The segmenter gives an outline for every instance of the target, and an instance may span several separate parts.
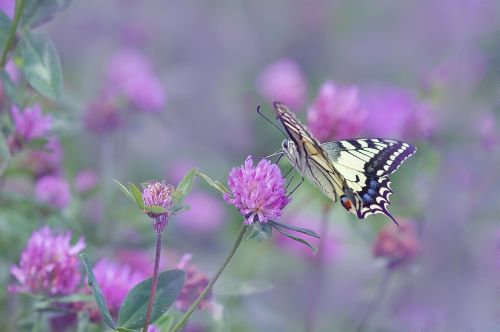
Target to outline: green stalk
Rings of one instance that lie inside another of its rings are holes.
[[[191,306],[187,312],[183,316],[180,320],[173,328],[170,332],[175,332],[182,328],[186,323],[188,319],[214,285],[226,267],[238,248],[242,240],[247,228],[245,225],[242,225],[241,229],[235,242],[234,243],[232,248],[222,265],[218,270],[212,279],[197,299]]]
[[[2,69],[6,66],[7,58],[8,54],[12,47],[14,42],[18,24],[20,20],[24,6],[25,1],[23,0],[17,0],[16,2],[15,13],[14,19],[10,29],[7,41],[2,53],[2,55],[0,61],[0,65]]]
[[[146,316],[144,325],[143,332],[147,332],[149,325],[151,315],[156,291],[158,282],[159,270],[159,266],[161,251],[161,239],[162,233],[156,233],[156,247],[155,258],[154,269],[150,294]]]

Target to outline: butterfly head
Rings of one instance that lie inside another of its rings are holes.
[[[298,170],[302,172],[303,170],[300,161],[297,146],[293,140],[287,139],[286,139],[282,141],[281,149],[283,153]]]

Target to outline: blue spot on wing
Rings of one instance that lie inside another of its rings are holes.
[[[369,184],[370,188],[373,190],[377,189],[379,185],[379,183],[375,180],[371,180]]]
[[[370,188],[371,189],[367,189],[369,190],[367,191],[370,196],[374,197],[377,193],[375,190]]]
[[[363,200],[367,203],[369,203],[373,202],[373,198],[367,193],[366,192],[363,196]]]

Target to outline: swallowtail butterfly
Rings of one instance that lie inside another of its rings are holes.
[[[416,152],[416,148],[408,143],[390,139],[372,138],[351,139],[328,142],[321,144],[284,104],[275,101],[274,106],[278,118],[284,127],[288,138],[282,142],[282,151],[298,171],[312,182],[328,197],[334,201],[340,200],[341,205],[348,211],[356,215],[359,219],[363,219],[372,214],[383,213],[397,224],[396,221],[387,209],[390,204],[389,197],[391,192],[389,175],[396,171],[405,160]]]

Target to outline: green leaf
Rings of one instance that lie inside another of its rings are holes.
[[[275,224],[273,224],[273,227],[279,232],[285,236],[293,240],[303,244],[307,246],[312,250],[313,254],[316,254],[317,252],[317,248],[313,245],[311,244],[307,241],[303,239],[290,234],[291,233],[287,233],[284,229],[279,226]]]
[[[139,208],[139,209],[144,210],[145,208],[144,202],[142,197],[142,193],[138,187],[132,183],[129,183],[129,188],[134,200]]]
[[[97,305],[101,315],[105,323],[111,328],[116,329],[116,326],[111,316],[102,293],[102,292],[92,271],[91,264],[90,260],[87,254],[79,254],[80,258],[82,259],[86,269],[87,273],[88,281],[88,285],[92,288],[92,292]]]
[[[286,229],[294,231],[300,233],[308,235],[319,239],[320,237],[317,233],[313,231],[308,229],[290,225],[284,224],[274,221],[270,221],[271,224]]]
[[[173,208],[172,213],[173,215],[182,213],[183,212],[187,211],[191,208],[190,207],[189,205],[183,205],[181,206],[177,206]]]
[[[57,303],[63,303],[84,302],[90,302],[94,299],[91,295],[83,294],[72,294],[70,295],[62,296],[58,297],[54,297],[50,298],[51,301]]]
[[[224,186],[221,182],[211,179],[209,176],[203,173],[199,172],[198,171],[196,175],[200,177],[212,187],[220,192],[220,193],[224,194],[225,193],[229,193],[229,189]]]
[[[11,157],[8,145],[7,144],[6,140],[2,133],[0,131],[0,176],[4,172],[8,165],[9,160],[10,162]]]
[[[45,138],[35,138],[37,139],[30,140],[27,144],[26,146],[30,149],[35,150],[46,150],[44,148],[48,142],[49,141]]]
[[[121,332],[136,332],[136,330],[133,330],[121,327],[118,327],[116,331]]]
[[[153,213],[154,214],[158,214],[158,215],[166,213],[166,211],[163,207],[159,206],[144,206],[144,211]]]
[[[50,99],[54,100],[58,100],[60,96],[62,88],[62,71],[60,61],[54,46],[48,37],[38,34],[27,32],[21,36],[19,44],[16,48],[17,57],[21,58],[19,64],[25,76],[32,87],[40,93]]]
[[[181,203],[189,193],[191,191],[193,184],[195,175],[197,174],[197,170],[194,168],[187,173],[179,183],[174,193],[173,192],[173,197],[174,205],[177,205]]]
[[[172,328],[175,321],[175,316],[171,313],[166,313],[160,317],[155,323],[154,325],[161,331],[170,331]]]
[[[22,26],[26,26],[32,28],[39,26],[53,19],[56,12],[62,10],[68,6],[71,2],[71,0],[28,0],[30,1],[25,1],[25,5],[22,16]]]
[[[253,239],[258,241],[259,242],[266,240],[270,238],[272,234],[272,229],[271,224],[267,223],[253,222],[250,229],[250,233],[247,238],[248,239]]]
[[[130,290],[126,296],[119,313],[118,326],[130,329],[137,329],[144,325],[145,319],[151,287],[152,279],[150,278],[143,281]],[[159,275],[155,298],[151,315],[151,323],[154,323],[157,319],[161,317],[175,300],[183,287],[185,276],[185,272],[181,270],[170,270],[160,273]]]
[[[2,11],[0,11],[0,54],[4,50],[6,45],[9,33],[10,28],[12,23],[8,16]]]
[[[135,202],[135,198],[134,197],[126,187],[117,180],[115,179],[113,179],[114,184],[124,193],[126,197],[130,199],[131,201]]]

